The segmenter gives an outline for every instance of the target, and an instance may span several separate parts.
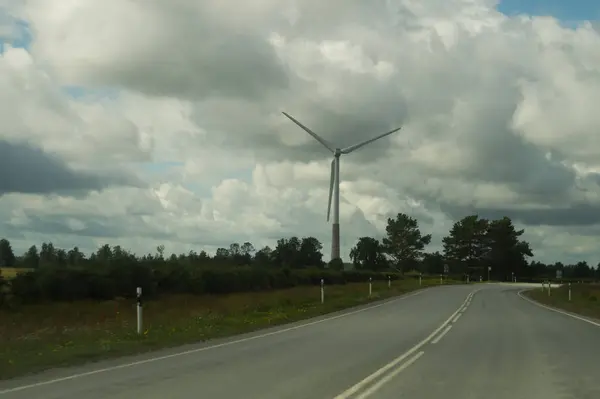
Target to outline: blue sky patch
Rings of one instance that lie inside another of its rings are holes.
[[[0,27],[9,27],[10,34],[7,36],[0,36],[0,53],[4,52],[4,44],[8,44],[13,47],[29,49],[33,39],[29,24],[27,21],[14,18],[6,13],[4,14],[0,8]]]
[[[600,0],[501,0],[497,8],[501,12],[508,15],[525,14],[536,16],[551,16],[563,21],[584,21],[588,20],[593,21],[600,20]]]

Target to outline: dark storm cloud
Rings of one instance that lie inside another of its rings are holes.
[[[527,197],[541,199],[548,199],[548,196],[559,196],[566,193],[575,183],[575,172],[559,162],[546,158],[543,151],[531,144],[526,142],[519,136],[512,134],[505,134],[488,136],[489,142],[485,152],[481,153],[480,160],[482,167],[478,169],[479,178],[489,181],[506,183],[517,188],[517,191]]]
[[[589,226],[600,223],[600,205],[580,204],[576,204],[566,207],[562,207],[523,209],[497,208],[491,208],[471,206],[460,206],[448,204],[441,204],[440,209],[454,220],[457,220],[468,215],[476,214],[483,218],[498,219],[506,216],[525,225],[536,226],[542,225],[551,226]]]
[[[40,194],[59,193],[77,196],[93,190],[101,190],[112,185],[124,185],[133,184],[135,180],[124,177],[114,176],[104,176],[97,174],[86,173],[75,171],[68,167],[64,161],[59,158],[29,144],[23,143],[16,143],[0,140],[0,195],[11,193]]]

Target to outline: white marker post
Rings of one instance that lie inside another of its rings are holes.
[[[325,296],[324,289],[324,279],[322,279],[320,280],[320,284],[321,290],[320,288],[321,298],[321,304],[324,304],[324,294]]]
[[[141,335],[143,331],[142,301],[142,289],[141,287],[137,287],[136,293],[137,299],[137,333]]]
[[[373,296],[372,295],[372,279],[370,276],[369,281],[369,297]]]
[[[571,283],[569,281],[568,286],[568,300],[571,301],[572,299]]]
[[[422,273],[420,273],[419,276],[419,286],[423,285],[422,284]]]
[[[440,284],[443,285],[443,275],[440,275]]]
[[[391,276],[388,276],[388,288],[391,288]]]
[[[479,281],[480,282],[482,282],[482,276],[480,276]]]
[[[548,296],[551,296],[551,283],[552,282],[548,281]]]

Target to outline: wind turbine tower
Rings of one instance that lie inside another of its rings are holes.
[[[341,155],[346,155],[366,145],[389,135],[401,129],[401,127],[392,130],[365,141],[342,149],[338,148],[334,148],[332,144],[315,133],[286,112],[281,112],[288,118],[319,142],[333,154],[333,159],[331,163],[331,173],[329,195],[327,214],[327,221],[330,220],[331,207],[333,198],[332,242],[331,255],[331,260],[340,258],[340,236],[339,213],[339,195],[340,173],[340,159]]]

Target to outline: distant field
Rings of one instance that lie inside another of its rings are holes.
[[[29,271],[33,270],[32,269],[22,268],[0,268],[0,275],[8,279],[15,277],[18,273],[23,273]]]

